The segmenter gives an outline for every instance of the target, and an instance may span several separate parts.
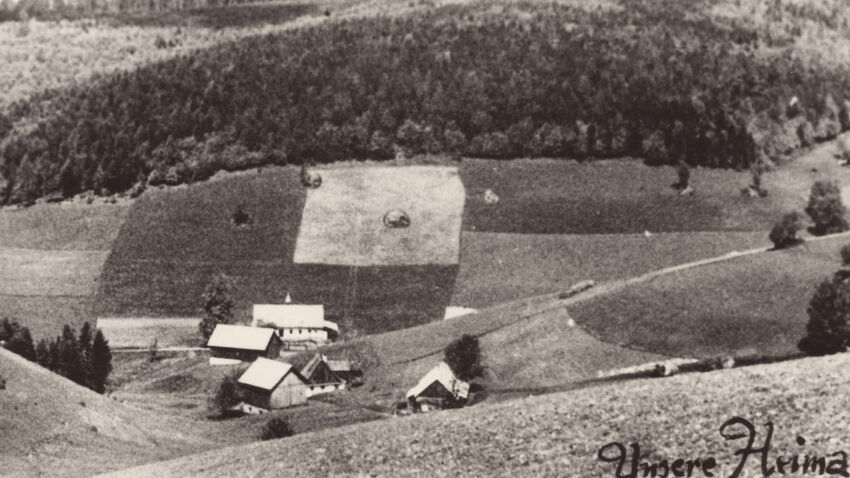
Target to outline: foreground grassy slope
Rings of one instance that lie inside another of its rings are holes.
[[[715,476],[729,476],[740,458],[732,454],[743,442],[728,443],[717,431],[722,423],[737,414],[756,424],[759,444],[764,437],[765,423],[772,420],[776,427],[770,457],[807,453],[824,456],[840,449],[850,438],[845,422],[850,399],[838,391],[850,385],[846,370],[850,362],[846,354],[700,374],[690,374],[664,379],[646,379],[436,414],[370,423],[198,455],[119,472],[112,476],[229,476],[246,473],[256,476],[276,476],[282,468],[291,476],[356,476],[368,474],[375,476],[614,476],[613,466],[596,460],[597,449],[613,441],[639,443],[648,460],[716,457]],[[755,459],[748,461],[744,476],[762,476]],[[798,434],[807,440],[803,448],[793,441]],[[315,456],[314,460],[304,460],[303,456]]]
[[[0,375],[6,380],[6,388],[0,391],[0,427],[4,431],[0,436],[0,465],[3,473],[12,476],[33,476],[44,473],[54,476],[82,476],[211,448],[213,443],[183,420],[163,414],[155,414],[124,406],[114,401],[75,384],[11,353],[0,349]]]
[[[626,287],[619,291],[578,303],[569,309],[576,320],[602,340],[663,354],[697,356],[740,353],[783,354],[795,352],[797,343],[804,334],[807,321],[806,307],[817,284],[840,268],[839,249],[849,241],[846,235],[804,244],[788,250],[768,252],[672,273]]]
[[[293,258],[305,197],[297,167],[286,167],[238,174],[194,186],[155,191],[145,195],[133,207],[104,266],[96,309],[99,316],[190,316],[199,314],[203,289],[216,274],[224,274],[232,278],[235,285],[234,297],[239,318],[248,319],[253,303],[282,303],[288,292],[299,303],[324,303],[330,320],[338,321],[347,333],[369,333],[414,325],[441,318],[453,290],[457,265],[437,265],[352,267],[315,264],[294,264]],[[237,226],[231,218],[239,206],[251,216],[251,225]]]

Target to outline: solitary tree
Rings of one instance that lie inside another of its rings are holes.
[[[483,374],[483,367],[481,363],[481,353],[477,337],[465,334],[447,346],[444,353],[444,359],[458,379],[466,381],[479,377]]]
[[[846,267],[850,266],[850,244],[847,244],[841,248],[840,253],[842,260],[842,265]]]
[[[847,350],[849,336],[848,331],[848,316],[850,316],[850,281],[844,280],[838,275],[832,281],[826,280],[818,286],[810,302],[808,309],[809,321],[807,325],[807,336],[802,339],[797,346],[805,353],[811,355],[822,355],[835,353]]]
[[[219,275],[214,278],[210,284],[208,284],[202,297],[203,303],[204,317],[199,326],[201,334],[205,340],[209,338],[217,324],[226,324],[233,323],[234,319],[233,314],[233,302],[230,296],[230,291],[232,287],[231,281],[225,275]]]
[[[845,217],[846,208],[843,204],[841,197],[841,192],[838,186],[835,182],[827,181],[818,181],[812,187],[808,204],[805,211],[811,218],[814,223],[812,232],[819,235],[835,233],[844,231],[848,229],[848,223]]]
[[[791,212],[783,216],[773,227],[769,234],[769,238],[773,242],[776,249],[783,249],[797,244],[802,241],[796,235],[798,231],[802,228],[801,216],[796,212]]]
[[[690,168],[687,163],[681,161],[677,168],[678,181],[677,186],[680,189],[685,189],[689,187],[690,183],[690,177],[691,173]]]

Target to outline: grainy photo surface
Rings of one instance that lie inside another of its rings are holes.
[[[700,478],[850,476],[850,222],[850,4],[841,0],[0,0],[0,477],[431,477]]]

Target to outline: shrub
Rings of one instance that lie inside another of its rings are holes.
[[[798,348],[803,352],[809,355],[823,355],[846,351],[850,335],[848,331],[848,315],[850,315],[850,281],[837,274],[832,281],[827,280],[818,285],[807,309],[809,320],[807,324],[807,335],[798,344]]]
[[[458,379],[466,381],[482,376],[484,369],[481,363],[481,353],[479,343],[477,337],[465,334],[448,345],[445,350],[444,355],[444,359]]]
[[[842,265],[846,266],[850,266],[850,244],[847,244],[841,248],[840,253],[842,260]]]
[[[817,181],[812,187],[808,204],[805,211],[811,218],[814,223],[812,233],[820,235],[829,234],[845,231],[848,229],[848,223],[845,217],[846,209],[842,201],[840,189],[836,183],[831,181]]]
[[[237,380],[234,376],[225,376],[221,382],[215,395],[212,400],[211,407],[215,413],[222,417],[230,416],[232,413],[231,408],[238,404],[244,399],[243,392]]]
[[[252,222],[251,217],[240,205],[232,215],[232,220],[234,224],[238,226],[247,225]]]
[[[802,227],[802,223],[801,216],[796,212],[792,212],[785,215],[774,225],[769,234],[769,238],[774,245],[775,249],[783,249],[800,243],[801,241],[796,234]]]
[[[294,434],[287,420],[282,417],[272,417],[264,426],[261,435],[261,440],[268,440],[288,437]]]

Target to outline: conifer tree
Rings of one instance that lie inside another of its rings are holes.
[[[112,355],[107,341],[103,335],[100,329],[98,329],[93,340],[92,351],[92,389],[99,393],[104,393],[106,388],[107,379],[112,370]]]

